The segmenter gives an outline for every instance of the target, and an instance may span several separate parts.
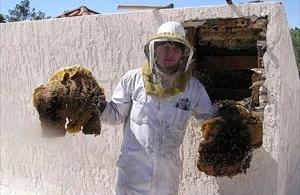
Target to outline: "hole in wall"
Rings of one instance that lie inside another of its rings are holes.
[[[195,49],[195,53],[193,67],[193,75],[203,83],[212,101],[228,99],[236,101],[251,97],[252,102],[252,106],[259,106],[259,84],[254,82],[264,80],[263,75],[257,72],[262,71],[264,67],[262,59],[265,52],[266,44],[266,38],[267,18],[254,16],[247,18],[226,18],[203,20],[191,20],[183,22],[186,30],[188,40],[190,41]],[[254,83],[258,84],[249,89]],[[256,71],[250,70],[255,69]]]
[[[260,147],[262,144],[262,129],[263,109],[267,100],[266,90],[263,85],[265,80],[263,56],[266,51],[266,40],[267,18],[253,15],[248,18],[224,18],[204,20],[191,20],[183,22],[186,30],[186,36],[195,49],[194,61],[192,65],[193,74],[205,87],[213,103],[223,104],[220,108],[218,116],[214,117],[205,121],[201,129],[204,140],[201,141],[199,147],[199,158],[197,164],[198,169],[208,175],[232,177],[239,173],[246,173],[246,169],[250,167],[250,163],[253,149]],[[243,103],[242,107],[239,102]]]

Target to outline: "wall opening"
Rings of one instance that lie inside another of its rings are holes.
[[[225,100],[233,100],[237,101],[247,98],[251,99],[251,107],[259,107],[259,89],[264,81],[262,58],[266,50],[266,39],[267,17],[258,17],[253,15],[248,18],[227,18],[203,20],[191,20],[183,22],[186,30],[187,37],[195,49],[195,53],[193,67],[193,75],[203,83],[212,101]]]
[[[197,164],[198,169],[208,175],[232,177],[240,173],[246,173],[246,169],[250,167],[250,163],[252,156],[252,150],[261,146],[263,133],[262,129],[263,109],[266,104],[267,98],[266,90],[264,87],[265,76],[264,71],[264,67],[262,58],[266,50],[266,40],[267,18],[253,15],[248,18],[224,18],[204,20],[193,20],[185,21],[184,25],[188,39],[195,49],[194,61],[192,65],[193,71],[193,75],[203,83],[211,99],[219,108],[219,114],[205,121],[201,128],[203,139],[199,145],[199,158]]]

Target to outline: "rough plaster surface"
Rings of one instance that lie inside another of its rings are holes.
[[[265,109],[263,146],[254,152],[251,166],[246,175],[239,175],[231,179],[211,177],[197,171],[196,164],[198,144],[201,138],[197,122],[191,119],[181,152],[184,170],[181,177],[180,194],[195,194],[208,195],[215,194],[238,195],[254,194],[271,195],[300,195],[300,98],[300,84],[283,5],[279,3],[261,3],[259,4],[245,4],[228,6],[198,7],[168,10],[113,14],[46,20],[42,21],[0,24],[1,111],[1,194],[114,194],[116,175],[116,161],[119,153],[122,134],[122,126],[103,126],[102,134],[96,137],[79,134],[63,136],[46,134],[40,127],[38,116],[32,104],[32,92],[34,88],[45,82],[54,71],[64,66],[80,64],[90,68],[98,80],[106,89],[108,99],[120,77],[128,70],[140,66],[145,59],[142,48],[148,37],[153,34],[161,23],[170,20],[184,21],[190,19],[205,19],[249,16],[253,14],[260,16],[268,16],[269,23],[267,29],[267,51],[264,57],[267,74],[267,85],[269,96],[269,104]]]

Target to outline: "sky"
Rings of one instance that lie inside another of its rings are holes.
[[[82,5],[84,5],[93,10],[102,13],[110,13],[121,12],[116,8],[118,4],[125,4],[148,5],[161,5],[163,6],[172,3],[175,5],[175,8],[187,7],[196,6],[202,6],[219,5],[226,4],[226,0],[180,0],[182,1],[176,0],[167,1],[163,0],[119,0],[115,1],[103,0],[30,0],[30,7],[40,11],[45,12],[47,16],[51,16],[54,17],[62,14],[66,10],[71,10],[77,8]],[[296,27],[300,28],[300,0],[283,0],[288,20],[289,27],[293,28]],[[21,0],[0,0],[0,13],[6,15],[8,14],[8,10],[12,10]],[[251,0],[231,0],[235,3],[245,3]],[[271,0],[265,0],[265,2],[269,2]]]

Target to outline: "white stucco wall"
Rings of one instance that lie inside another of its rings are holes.
[[[195,194],[208,195],[215,194],[242,195],[246,194],[281,195],[300,195],[300,189],[300,84],[283,5],[279,3],[262,3],[258,4],[225,5],[221,6],[190,8],[117,14],[112,14],[47,20],[41,21],[0,24],[1,115],[1,194],[114,194],[114,189],[116,177],[116,169],[115,164],[119,153],[122,134],[122,126],[103,126],[101,135],[96,137],[79,134],[63,136],[45,134],[41,129],[37,113],[32,104],[32,92],[35,87],[46,82],[50,75],[59,68],[75,64],[81,64],[91,69],[98,80],[106,89],[105,93],[109,99],[116,83],[127,70],[140,66],[145,59],[142,48],[148,37],[153,34],[161,23],[170,20],[176,20],[180,22],[190,19],[205,19],[235,17],[248,17],[253,14],[260,16],[268,16],[269,23],[267,29],[267,51],[264,58],[267,74],[267,85],[270,103],[265,110],[264,133],[264,142],[262,147],[254,152],[251,166],[246,175],[239,175],[231,179],[227,178],[217,178],[208,176],[196,170],[197,151],[200,138],[200,133],[195,122],[190,123],[181,152],[183,161],[184,170],[182,174],[181,189],[181,194]]]

